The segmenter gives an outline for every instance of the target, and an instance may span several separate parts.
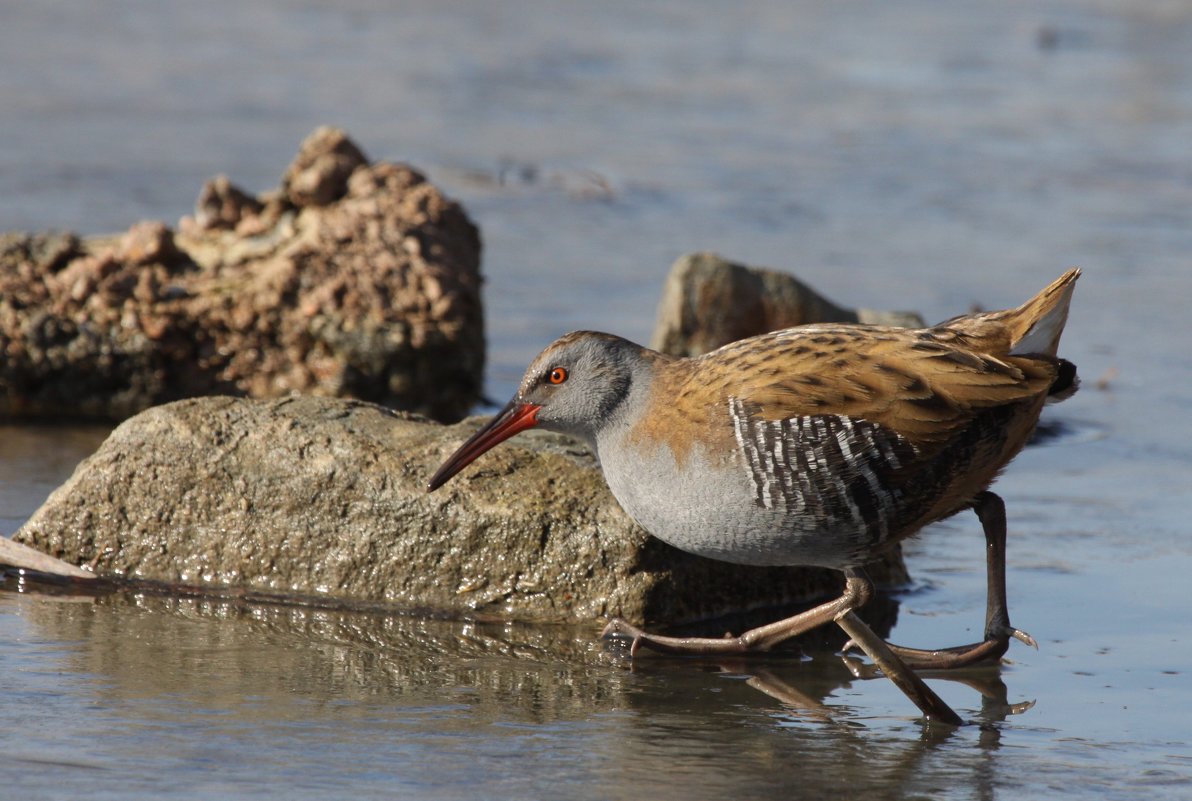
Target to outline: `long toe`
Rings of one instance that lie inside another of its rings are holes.
[[[712,655],[735,655],[766,651],[767,647],[750,642],[744,638],[728,635],[722,638],[686,637],[674,637],[650,633],[620,619],[612,619],[602,631],[601,638],[607,641],[631,641],[630,655],[635,656],[642,647],[656,652],[689,656]]]
[[[600,634],[600,638],[606,640],[616,640],[631,639],[641,634],[641,630],[633,626],[620,618],[613,618],[606,625]]]
[[[1038,650],[1039,647],[1037,641],[1029,634],[1017,628],[1011,628],[1006,632],[1008,636],[1021,642]]]
[[[913,648],[891,644],[890,648],[911,668],[917,670],[941,670],[956,669],[999,660],[1008,651],[1009,637],[998,637],[976,643],[934,650]]]

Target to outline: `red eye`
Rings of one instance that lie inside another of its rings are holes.
[[[556,385],[564,383],[568,377],[568,372],[565,368],[557,367],[552,369],[548,376],[549,382]]]

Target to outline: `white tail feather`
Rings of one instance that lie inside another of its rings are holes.
[[[1013,344],[1009,352],[1013,355],[1038,354],[1056,354],[1060,337],[1067,322],[1069,307],[1075,284],[1075,278],[1079,277],[1079,270],[1067,273],[1039,296],[1024,305],[1023,310],[1042,301],[1050,301],[1049,294],[1053,297],[1056,289],[1060,289],[1061,295],[1053,301],[1047,311],[1034,322],[1023,336]]]

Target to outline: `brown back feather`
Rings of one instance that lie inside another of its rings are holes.
[[[681,459],[690,445],[685,432],[703,431],[702,437],[728,448],[732,430],[727,426],[701,426],[711,412],[727,414],[728,398],[737,398],[750,406],[761,419],[772,420],[827,414],[862,419],[885,426],[913,443],[923,459],[930,459],[987,410],[1021,404],[1021,440],[1029,436],[1042,402],[1060,374],[1062,361],[1049,354],[1013,354],[1013,349],[1048,313],[1062,325],[1078,270],[1072,270],[1017,309],[961,316],[924,330],[843,324],[803,326],[741,340],[694,359],[679,359],[662,364],[654,387],[658,397],[655,414],[640,423],[638,435],[656,439],[667,437]]]

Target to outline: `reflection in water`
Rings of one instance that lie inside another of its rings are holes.
[[[922,676],[929,678],[945,679],[967,686],[980,694],[983,706],[982,720],[988,722],[993,719],[1004,720],[1006,716],[1013,714],[1023,714],[1034,706],[1034,700],[1012,703],[1008,701],[1007,689],[1001,678],[999,665],[976,665],[968,668],[936,671],[919,671]],[[851,654],[842,656],[843,663],[855,678],[872,679],[881,678],[881,672],[872,665]]]
[[[997,665],[940,673],[932,677],[964,685],[979,693],[981,707],[967,717],[972,725],[959,730],[949,726],[921,726],[907,714],[891,734],[860,707],[851,710],[827,699],[853,684],[855,658],[820,652],[808,661],[749,659],[707,661],[697,665],[691,660],[639,660],[634,671],[655,671],[672,683],[686,680],[676,672],[697,667],[735,681],[733,695],[721,694],[720,703],[739,708],[764,708],[740,689],[750,688],[781,703],[781,712],[769,711],[768,719],[793,738],[765,754],[773,773],[758,773],[747,768],[745,758],[734,780],[754,789],[777,792],[789,787],[792,769],[796,771],[800,785],[816,798],[817,791],[852,797],[863,793],[895,797],[964,787],[964,797],[995,798],[996,765],[993,759],[1001,744],[1001,724],[1010,715],[1027,711],[1035,702],[1010,703]],[[646,721],[674,714],[673,697],[657,704],[655,695],[634,705]],[[684,710],[692,718],[718,718],[717,710],[704,707],[702,702]],[[886,681],[865,666],[864,676]],[[635,748],[648,744],[634,737]],[[798,761],[783,764],[784,754]]]
[[[598,627],[528,625],[411,618],[381,614],[118,592],[93,598],[0,592],[0,618],[29,628],[17,641],[45,644],[36,657],[45,672],[70,674],[44,685],[20,670],[6,702],[18,705],[40,696],[42,706],[90,710],[85,717],[46,718],[95,738],[96,762],[126,765],[132,753],[150,786],[166,771],[203,772],[202,761],[178,756],[198,740],[220,758],[228,782],[252,780],[275,769],[335,777],[338,791],[402,787],[423,797],[460,798],[478,782],[500,794],[539,795],[549,786],[560,796],[685,798],[724,794],[739,798],[766,797],[798,787],[807,793],[903,795],[965,785],[973,798],[992,798],[996,771],[988,756],[999,747],[999,726],[1014,711],[995,667],[947,674],[980,693],[981,709],[958,708],[978,725],[944,733],[920,724],[899,694],[869,693],[886,681],[864,682],[854,704],[848,696],[859,681],[847,663],[827,650],[814,650],[812,658],[782,657],[714,661],[657,657],[628,661],[593,639]],[[0,744],[13,754],[11,731]],[[69,697],[46,700],[46,689]],[[58,743],[75,741],[58,731]]]

